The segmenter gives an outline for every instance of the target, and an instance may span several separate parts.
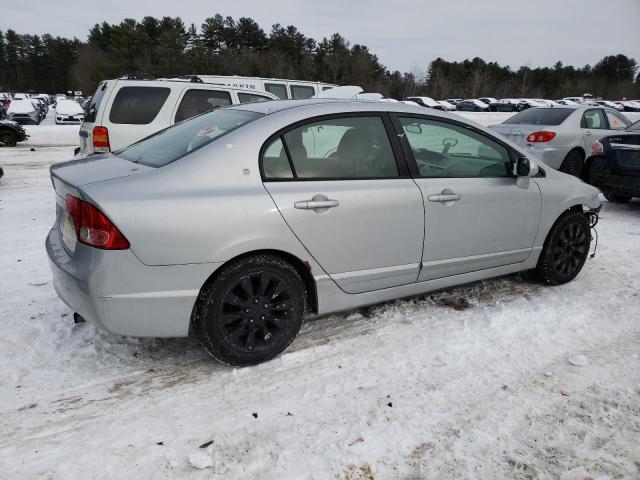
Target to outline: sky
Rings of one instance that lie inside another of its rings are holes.
[[[237,19],[243,16],[252,17],[267,33],[273,24],[294,25],[304,34],[318,40],[338,31],[353,44],[365,44],[388,69],[402,71],[423,70],[436,57],[458,61],[476,56],[510,66],[551,66],[557,61],[577,66],[592,65],[606,55],[621,53],[634,58],[640,63],[640,0],[415,0],[411,1],[335,0],[310,1],[306,0],[218,0],[214,1],[172,0],[137,1],[133,0],[102,0],[94,2],[80,2],[76,0],[2,0],[3,6],[0,18],[0,30],[12,29],[20,33],[61,35],[85,40],[91,26],[101,22],[118,23],[125,18],[140,19],[145,16],[180,16],[187,25],[193,22],[199,27],[204,19],[217,13]]]

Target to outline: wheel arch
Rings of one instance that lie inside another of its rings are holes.
[[[229,264],[245,258],[267,254],[279,257],[294,267],[304,282],[305,290],[305,309],[307,313],[317,313],[318,309],[317,290],[315,280],[311,271],[311,267],[309,263],[304,261],[292,254],[281,250],[273,249],[260,249],[245,252],[234,257],[226,261],[222,264],[208,277],[200,288],[198,295],[193,307],[190,322],[189,331],[191,332],[193,327],[197,309],[201,294],[207,287],[214,283],[222,270]]]

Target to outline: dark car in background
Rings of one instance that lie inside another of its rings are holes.
[[[518,99],[501,99],[496,101],[489,104],[489,110],[493,112],[518,112],[526,108],[526,105]]]
[[[456,106],[457,111],[462,111],[483,112],[489,110],[489,105],[477,99],[466,99],[468,100],[463,100],[457,103]]]
[[[19,124],[17,122],[5,120],[0,120],[0,147],[10,147],[14,146],[19,142],[26,140],[28,137],[23,127]]]
[[[587,181],[601,190],[608,200],[617,203],[624,203],[629,201],[634,197],[640,197],[640,121],[637,121],[618,133],[603,138],[593,143],[592,148],[592,154],[588,162],[589,168]]]

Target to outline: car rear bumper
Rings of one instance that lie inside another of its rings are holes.
[[[591,179],[591,183],[602,191],[608,193],[615,193],[629,196],[640,197],[640,177],[626,176],[610,174],[594,174]]]
[[[46,247],[55,289],[62,300],[75,312],[91,323],[111,333],[128,336],[151,337],[182,337],[188,335],[192,310],[200,289],[208,277],[220,264],[203,264],[160,266],[148,266],[141,263],[131,250],[106,251],[78,244],[72,258],[63,245],[57,223],[46,238]]]

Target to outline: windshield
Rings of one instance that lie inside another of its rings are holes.
[[[640,120],[639,120],[627,127],[626,130],[631,131],[636,131],[640,132]]]
[[[536,108],[525,110],[504,121],[503,124],[540,125],[560,125],[569,115],[575,111],[574,109],[562,108]]]
[[[120,157],[130,161],[154,167],[161,167],[179,159],[196,150],[212,142],[218,138],[264,115],[260,113],[230,109],[219,109],[189,119],[161,131],[115,153]]]

